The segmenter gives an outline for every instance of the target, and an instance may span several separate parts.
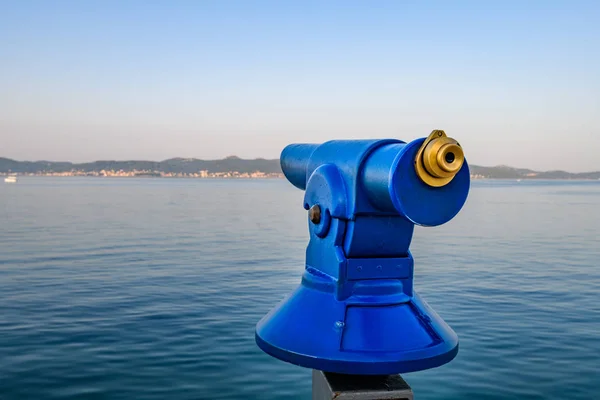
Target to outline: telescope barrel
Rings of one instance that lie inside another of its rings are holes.
[[[280,160],[281,168],[288,181],[301,190],[306,190],[307,172],[308,163],[312,154],[317,148],[319,144],[292,144],[285,147],[281,154]]]
[[[443,131],[435,131],[426,139],[418,139],[408,143],[397,141],[332,141],[321,144],[290,144],[282,152],[280,162],[283,173],[293,185],[302,190],[306,190],[308,179],[318,165],[331,164],[337,166],[344,177],[349,191],[362,191],[375,210],[366,208],[354,209],[353,212],[366,213],[375,211],[400,215],[417,225],[436,226],[447,222],[457,214],[466,200],[469,189],[469,173],[462,149],[455,140],[447,137]],[[355,192],[349,193],[350,197],[356,196]]]
[[[469,189],[469,171],[461,152],[454,150],[461,157],[459,165],[454,166],[455,161],[449,163],[454,169],[453,173],[448,173],[448,177],[441,178],[431,177],[427,171],[422,173],[427,175],[424,180],[419,174],[421,170],[417,166],[420,161],[419,156],[422,140],[417,140],[407,144],[401,143],[386,144],[375,149],[364,162],[361,172],[360,179],[366,194],[372,204],[380,210],[399,214],[416,224],[426,226],[436,226],[448,222],[458,213],[466,200]]]
[[[401,151],[407,145],[404,143],[396,143],[382,146],[376,149],[367,159],[362,170],[362,183],[364,188],[371,203],[381,210],[391,212],[397,211],[392,196],[395,196],[395,191],[390,190],[393,184],[392,179],[394,172],[398,167],[399,163],[395,160],[400,156]]]

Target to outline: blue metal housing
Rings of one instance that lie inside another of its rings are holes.
[[[332,141],[321,144],[294,144],[286,147],[281,154],[281,165],[286,178],[295,186],[305,191],[304,209],[319,205],[321,212],[320,221],[315,224],[309,219],[310,240],[306,252],[306,266],[300,286],[259,322],[256,329],[256,342],[263,351],[282,360],[305,367],[330,372],[350,374],[396,374],[436,367],[451,361],[458,353],[458,338],[454,332],[413,290],[413,259],[409,249],[415,224],[426,226],[440,225],[452,219],[464,205],[468,194],[470,181],[468,166],[466,162],[450,183],[442,187],[431,187],[421,181],[414,169],[415,157],[425,138],[408,143],[396,140],[370,140]]]

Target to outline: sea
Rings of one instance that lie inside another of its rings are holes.
[[[311,399],[311,371],[271,358],[255,346],[254,331],[256,322],[300,283],[308,237],[306,211],[302,208],[303,193],[283,179],[244,180],[133,178],[21,177],[16,185],[0,183],[0,399]],[[456,218],[441,227],[416,228],[411,248],[415,261],[415,289],[459,335],[460,349],[457,358],[442,367],[403,375],[418,399],[600,399],[600,181],[514,181],[474,180],[466,205]]]

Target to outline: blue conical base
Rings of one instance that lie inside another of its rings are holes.
[[[277,358],[303,367],[336,373],[370,375],[405,373],[437,367],[451,361],[458,353],[458,339],[455,333],[416,293],[414,297],[406,297],[407,301],[398,303],[367,305],[357,301],[338,301],[332,293],[301,285],[257,324],[256,342],[263,351]]]

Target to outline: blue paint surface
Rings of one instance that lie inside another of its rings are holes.
[[[0,185],[0,396],[1,400],[29,398],[206,399],[310,399],[310,371],[281,362],[262,353],[254,343],[254,324],[278,301],[297,287],[304,268],[304,249],[308,240],[301,192],[284,180],[260,181],[236,181],[165,179],[129,179],[23,178],[15,185]],[[600,391],[598,352],[600,348],[600,245],[600,182],[506,182],[474,181],[465,207],[454,220],[435,229],[416,228],[411,248],[415,261],[415,288],[462,339],[459,355],[452,362],[440,368],[404,375],[420,399],[541,399],[548,398],[593,399]]]
[[[304,192],[304,209],[311,210],[317,206],[321,213],[318,222],[309,218],[310,239],[306,253],[306,267],[301,287],[257,323],[256,342],[263,351],[281,360],[307,368],[328,372],[359,375],[384,375],[414,372],[438,367],[451,361],[457,355],[459,344],[457,335],[413,289],[413,260],[409,248],[415,225],[436,226],[450,221],[464,205],[469,189],[469,171],[466,161],[460,164],[451,181],[440,187],[432,187],[423,182],[415,172],[416,153],[426,140],[422,137],[407,144],[393,139],[329,141],[318,146],[311,144],[291,144],[284,149],[280,158],[282,170],[289,182]],[[325,276],[336,286],[334,291],[314,284]]]

